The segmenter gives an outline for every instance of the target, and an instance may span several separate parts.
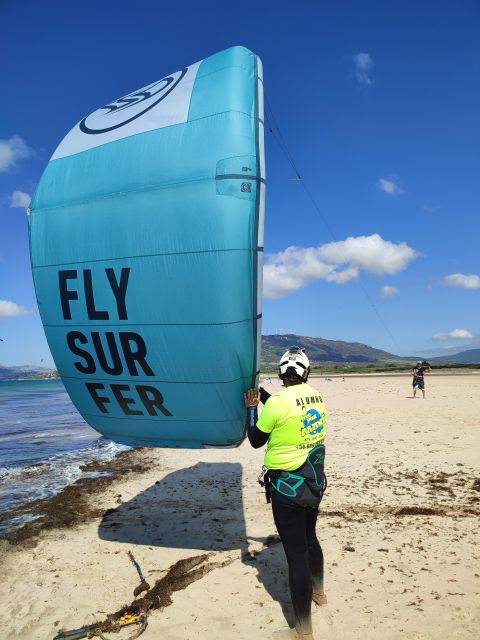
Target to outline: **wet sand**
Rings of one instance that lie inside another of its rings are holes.
[[[62,629],[68,630],[103,620],[134,600],[144,598],[152,608],[142,639],[153,640],[279,638],[292,619],[285,559],[263,493],[257,482],[263,455],[245,443],[239,449],[219,451],[140,450],[124,454],[116,465],[117,477],[103,477],[73,486],[47,505],[33,505],[40,518],[2,543],[4,579],[0,588],[0,605],[10,613],[2,622],[2,638],[28,640],[52,638]],[[427,399],[411,399],[411,378],[382,376],[317,378],[311,381],[324,397],[330,412],[327,446],[328,489],[321,506],[318,533],[325,555],[328,604],[313,611],[316,638],[347,640],[477,638],[480,625],[480,575],[478,521],[480,513],[480,471],[479,452],[480,375],[431,375],[426,378]],[[132,551],[150,589],[138,593],[140,578],[126,552]],[[110,637],[120,640],[128,636],[127,629]],[[273,391],[278,384],[265,383],[266,390]]]

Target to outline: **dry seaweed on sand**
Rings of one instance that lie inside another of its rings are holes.
[[[208,563],[211,554],[204,554],[180,560],[173,564],[164,576],[155,583],[142,598],[135,599],[131,604],[123,606],[119,611],[109,615],[104,620],[95,622],[89,629],[93,637],[96,635],[102,639],[104,633],[118,633],[122,626],[119,622],[123,617],[134,616],[138,618],[139,627],[129,636],[129,640],[139,637],[147,627],[147,616],[153,610],[165,608],[172,604],[172,596],[174,592],[184,589],[194,582],[202,578],[213,570],[230,564],[232,560]],[[58,638],[63,637],[60,633]]]
[[[85,523],[98,516],[104,515],[104,511],[96,508],[91,499],[92,495],[100,494],[118,479],[123,478],[129,473],[142,473],[150,469],[151,463],[144,450],[136,449],[122,452],[112,460],[104,462],[92,462],[80,468],[85,472],[108,472],[108,475],[103,475],[99,477],[85,477],[66,487],[59,493],[49,499],[39,499],[17,507],[1,515],[0,521],[7,521],[20,517],[33,517],[34,519],[5,534],[5,538],[11,545],[18,545],[38,536],[42,531],[54,529],[62,529],[69,528],[73,525]]]
[[[408,506],[397,509],[395,512],[395,516],[410,515],[425,515],[444,516],[445,512],[442,510],[437,508],[433,508],[413,506],[411,507]]]

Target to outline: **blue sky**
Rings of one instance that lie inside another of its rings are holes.
[[[266,136],[267,189],[264,333],[286,332],[366,343],[403,356],[462,351],[480,340],[480,270],[478,243],[480,228],[478,181],[480,165],[480,38],[480,6],[473,0],[458,2],[317,2],[304,0],[248,3],[147,1],[125,2],[3,1],[0,7],[0,59],[2,98],[0,106],[0,330],[0,364],[53,364],[37,311],[29,260],[25,207],[55,147],[76,122],[105,103],[229,46],[243,44],[262,57],[267,100],[304,182],[299,182],[272,134]],[[267,127],[275,125],[267,112]]]

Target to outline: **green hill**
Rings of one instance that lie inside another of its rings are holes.
[[[278,365],[279,360],[288,347],[295,345],[305,348],[311,363],[312,367],[343,364],[367,365],[372,364],[400,364],[411,363],[417,360],[417,357],[405,358],[390,353],[361,343],[355,343],[302,336],[298,336],[294,334],[285,334],[281,335],[268,335],[262,336],[262,369],[270,369]]]

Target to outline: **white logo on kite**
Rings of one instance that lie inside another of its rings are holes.
[[[87,134],[102,134],[119,128],[135,120],[156,106],[171,93],[187,73],[187,69],[184,69],[112,102],[97,110],[82,120],[79,125],[81,131]]]

